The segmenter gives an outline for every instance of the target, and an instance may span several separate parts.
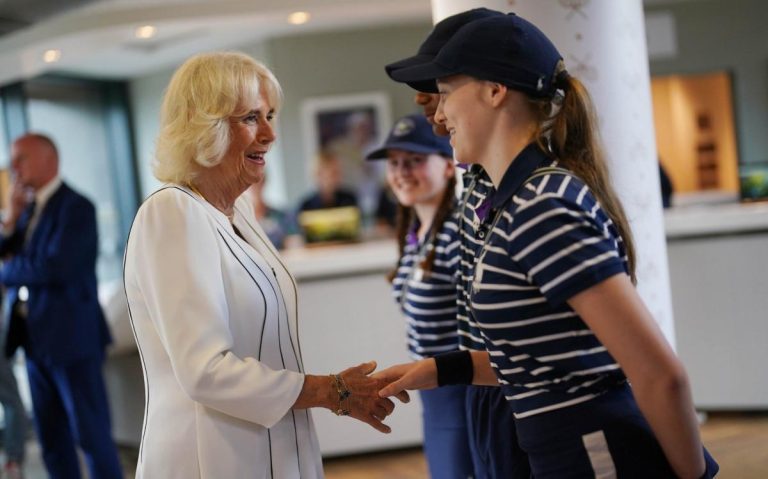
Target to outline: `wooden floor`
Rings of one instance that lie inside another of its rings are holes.
[[[701,428],[704,444],[722,467],[718,478],[729,479],[768,479],[768,412],[760,413],[711,413]],[[325,460],[326,479],[420,479],[429,478],[423,455],[420,449],[405,450],[363,455],[351,457]]]

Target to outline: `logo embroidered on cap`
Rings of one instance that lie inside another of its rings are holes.
[[[397,137],[401,137],[407,135],[413,131],[415,127],[415,123],[409,118],[403,118],[395,125],[392,131],[392,135]]]
[[[536,91],[541,91],[544,87],[544,77],[539,77],[536,88],[538,90]]]

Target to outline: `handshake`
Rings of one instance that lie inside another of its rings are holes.
[[[409,403],[408,389],[426,389],[437,387],[435,360],[427,360],[396,365],[373,374],[377,366],[375,361],[364,363],[330,376],[331,384],[330,409],[338,415],[347,415],[366,423],[383,433],[391,433],[391,428],[382,421],[394,411],[395,404],[389,397],[396,397],[403,403]]]

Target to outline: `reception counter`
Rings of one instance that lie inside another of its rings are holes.
[[[695,405],[701,409],[768,410],[768,382],[765,371],[768,363],[768,209],[768,203],[748,204],[721,204],[676,208],[665,213],[665,220],[677,350],[687,369],[691,380]]]

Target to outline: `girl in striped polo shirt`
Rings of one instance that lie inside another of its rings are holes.
[[[395,123],[384,145],[366,156],[370,160],[383,159],[387,161],[387,181],[398,201],[397,229],[400,257],[396,267],[389,276],[395,301],[399,304],[406,320],[407,342],[411,357],[416,360],[458,349],[456,313],[456,276],[458,261],[458,229],[453,217],[456,204],[455,187],[456,183],[452,152],[448,139],[434,134],[431,126],[423,115],[414,114],[402,118]],[[464,410],[466,386],[455,385],[444,388],[421,392],[423,411],[424,448],[432,477],[464,479],[472,476],[474,471]]]
[[[457,161],[480,163],[494,187],[481,204],[464,203],[459,222],[461,243],[476,253],[461,273],[460,287],[472,313],[466,333],[485,344],[485,352],[454,352],[385,370],[378,375],[393,382],[380,393],[386,396],[405,389],[428,389],[448,384],[499,384],[513,408],[520,446],[528,453],[533,478],[592,477],[650,478],[713,477],[719,467],[702,447],[686,373],[634,289],[635,256],[629,226],[620,203],[609,182],[588,93],[580,82],[566,73],[560,53],[537,27],[513,14],[474,21],[461,28],[431,61],[398,72],[403,81],[424,83],[435,79],[441,98],[435,120],[448,128]],[[464,197],[472,198],[472,184]]]

